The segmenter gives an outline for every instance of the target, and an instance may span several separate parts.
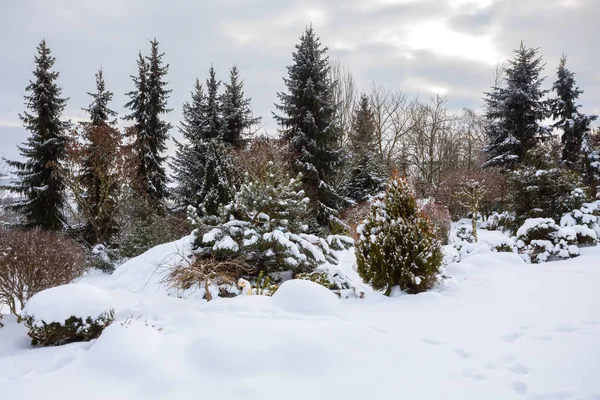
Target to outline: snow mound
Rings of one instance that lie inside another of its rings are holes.
[[[284,282],[274,294],[272,297],[272,301],[283,310],[291,313],[311,315],[334,316],[340,315],[341,307],[340,300],[332,291],[314,282],[297,279]]]
[[[95,318],[106,312],[110,311],[113,307],[111,296],[107,292],[92,285],[78,283],[64,285],[44,290],[34,295],[27,303],[24,309],[24,314],[30,316],[34,317],[36,321],[43,321],[47,323],[56,322],[63,323],[72,316],[80,317],[84,318],[89,317]]]

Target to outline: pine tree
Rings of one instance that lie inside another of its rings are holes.
[[[365,201],[368,197],[381,191],[385,188],[384,169],[376,153],[375,142],[375,124],[373,115],[370,108],[368,96],[363,95],[354,112],[352,124],[352,129],[349,135],[349,147],[351,158],[352,169],[349,180],[344,186],[343,194],[357,202]]]
[[[155,201],[162,201],[167,195],[167,178],[163,164],[166,157],[161,155],[166,149],[166,142],[169,136],[170,123],[162,120],[161,115],[172,111],[166,106],[170,91],[164,87],[168,84],[163,80],[168,71],[168,65],[163,65],[162,58],[165,54],[158,51],[158,43],[155,38],[151,42],[151,55],[145,58],[140,54],[138,60],[138,76],[133,78],[136,89],[126,94],[132,99],[125,105],[133,111],[124,119],[134,121],[136,130],[136,145],[139,160],[138,167],[138,175],[143,192]]]
[[[197,78],[192,94],[191,102],[184,103],[182,112],[183,120],[180,125],[179,130],[182,134],[186,142],[182,143],[175,141],[176,147],[176,153],[174,158],[170,165],[173,171],[173,179],[176,184],[174,191],[174,200],[178,211],[184,210],[190,205],[197,207],[201,200],[199,196],[202,188],[204,172],[205,167],[203,153],[205,147],[203,141],[203,128],[205,120],[204,114],[206,101],[202,85]]]
[[[335,121],[336,105],[333,100],[334,83],[329,78],[330,64],[326,55],[327,49],[322,47],[319,39],[310,25],[301,37],[293,56],[294,64],[288,67],[288,76],[284,81],[288,89],[288,93],[277,93],[281,104],[275,106],[283,115],[274,115],[280,125],[282,138],[289,142],[290,156],[294,158],[294,167],[297,172],[302,172],[304,189],[311,199],[311,206],[320,224],[327,225],[334,219],[343,202],[342,198],[335,192],[329,182],[340,159],[340,152],[337,146],[341,132]]]
[[[59,230],[63,228],[64,182],[58,168],[64,156],[67,139],[66,132],[70,123],[59,120],[68,99],[61,97],[62,90],[56,83],[59,73],[51,70],[56,60],[43,39],[37,47],[38,54],[35,58],[36,68],[34,72],[35,79],[26,88],[28,95],[24,96],[25,103],[31,112],[26,111],[20,116],[25,128],[32,133],[24,145],[18,148],[25,161],[7,161],[9,165],[17,170],[18,183],[6,188],[25,197],[24,201],[13,203],[10,207],[23,214],[27,225],[49,230]]]
[[[244,143],[244,136],[250,128],[260,122],[260,118],[253,118],[250,104],[251,98],[244,98],[243,86],[243,82],[239,77],[239,71],[234,65],[230,71],[230,80],[228,84],[225,84],[225,92],[222,97],[223,131],[223,140],[231,145],[235,148],[241,148]]]
[[[358,272],[365,282],[371,284],[376,290],[385,290],[385,295],[390,295],[393,287],[399,285],[400,289],[412,294],[424,291],[430,288],[436,283],[443,257],[440,242],[436,239],[430,223],[418,208],[414,193],[405,179],[395,174],[388,183],[386,193],[373,202],[369,214],[364,223],[357,228],[359,236],[355,243],[355,249]]]
[[[114,94],[106,89],[102,67],[96,74],[96,93],[89,93],[87,94],[93,98],[93,100],[89,107],[82,110],[90,114],[90,123],[95,126],[99,126],[105,124],[112,124],[116,123],[116,120],[108,120],[111,118],[116,117],[117,113],[109,108],[108,104],[112,101]]]
[[[235,180],[233,164],[228,153],[228,146],[219,139],[210,139],[203,142],[203,147],[202,151],[204,166],[202,185],[199,195],[200,201],[199,209],[202,215],[217,215],[220,206],[229,203],[236,192],[235,187]]]
[[[554,127],[562,130],[562,150],[561,161],[566,167],[579,171],[583,171],[585,164],[585,155],[582,151],[585,137],[589,134],[591,124],[597,117],[582,114],[579,110],[579,106],[576,102],[582,92],[576,85],[573,72],[566,68],[567,57],[563,55],[560,61],[557,73],[557,79],[552,88],[556,93],[556,98],[552,99],[550,104],[551,106],[552,117],[556,120]]]
[[[504,87],[493,87],[492,91],[485,95],[486,111],[488,144],[485,150],[487,157],[483,167],[498,166],[504,168],[513,168],[518,165],[527,162],[527,153],[541,140],[550,135],[549,129],[540,124],[548,115],[546,102],[543,98],[547,91],[540,89],[544,78],[539,77],[543,67],[541,57],[538,57],[538,49],[526,48],[522,42],[520,48],[515,51],[516,56],[505,71],[506,77]]]

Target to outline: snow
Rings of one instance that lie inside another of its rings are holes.
[[[600,397],[600,308],[598,304],[598,283],[600,279],[600,246],[582,248],[580,257],[534,265],[526,264],[517,254],[490,252],[472,255],[459,263],[450,263],[443,272],[446,277],[433,291],[411,296],[395,291],[395,297],[385,297],[364,285],[355,271],[353,251],[339,252],[339,268],[366,297],[362,299],[338,299],[328,291],[306,281],[284,283],[272,298],[256,295],[209,301],[193,296],[178,298],[160,284],[162,270],[156,265],[181,263],[193,237],[159,246],[119,266],[114,273],[84,277],[78,284],[105,290],[116,311],[116,321],[95,341],[48,348],[31,348],[25,327],[11,315],[5,315],[0,330],[0,399],[103,400],[108,398],[138,400],[161,400],[203,398],[275,400],[284,399],[457,399],[594,399]],[[500,242],[501,232],[478,230],[480,243]]]
[[[113,302],[111,297],[106,291],[88,284],[76,283],[59,286],[44,290],[34,295],[27,303],[23,311],[24,314],[35,318],[36,323],[43,321],[46,323],[57,322],[62,323],[72,316],[84,318],[89,317],[96,318],[104,313],[109,312],[113,307]]]
[[[316,283],[305,280],[295,279],[284,282],[274,294],[272,298],[276,305],[287,312],[300,314],[330,316],[340,315],[341,309],[340,299],[330,290]]]

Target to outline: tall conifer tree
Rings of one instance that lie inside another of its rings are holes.
[[[33,79],[26,88],[25,103],[30,112],[26,111],[20,116],[25,128],[32,134],[19,149],[24,161],[8,161],[9,165],[17,170],[18,183],[6,188],[26,198],[11,205],[12,208],[22,213],[27,225],[49,230],[59,230],[63,228],[64,182],[58,170],[59,165],[64,156],[67,139],[66,132],[70,124],[60,119],[67,100],[61,96],[62,90],[56,83],[59,73],[51,70],[56,61],[47,45],[43,39],[37,47],[38,54],[35,58],[36,67]]]
[[[384,169],[379,157],[377,155],[375,145],[375,123],[373,114],[370,108],[370,101],[368,96],[362,95],[359,103],[353,113],[352,129],[349,133],[349,148],[351,159],[351,166],[352,170],[348,181],[344,187],[343,193],[355,201],[360,202],[365,200],[370,196],[382,191],[385,187],[385,178]]]
[[[341,132],[335,120],[336,106],[333,99],[334,83],[329,78],[330,65],[326,47],[322,47],[319,39],[310,25],[302,35],[293,55],[293,64],[288,67],[288,76],[284,81],[288,89],[288,93],[278,93],[280,104],[275,106],[283,115],[274,115],[281,128],[281,137],[289,143],[290,156],[294,159],[295,172],[302,172],[304,189],[311,199],[311,205],[320,225],[327,225],[334,219],[343,202],[342,198],[336,193],[329,182],[340,159],[340,151],[337,146]]]
[[[138,153],[138,176],[142,190],[154,201],[161,201],[167,197],[167,179],[164,167],[165,157],[161,154],[167,149],[166,142],[169,136],[170,123],[160,119],[162,115],[172,111],[166,107],[171,90],[166,89],[167,82],[163,80],[168,71],[168,64],[164,65],[162,59],[165,53],[159,53],[158,42],[155,38],[151,42],[151,55],[144,58],[140,53],[138,60],[138,77],[133,77],[135,89],[127,94],[132,98],[126,105],[132,112],[124,118],[133,121],[137,136],[135,146]]]
[[[206,100],[202,85],[197,78],[191,96],[191,101],[184,103],[182,112],[183,120],[180,125],[179,130],[183,136],[185,143],[175,142],[177,147],[175,157],[171,163],[171,167],[173,171],[173,178],[176,184],[174,191],[174,198],[177,210],[184,210],[190,205],[197,206],[200,201],[200,192],[203,184],[204,168],[204,157],[203,128],[205,121],[205,104]]]
[[[576,85],[574,75],[566,66],[567,57],[563,55],[560,61],[557,73],[557,79],[553,85],[553,89],[556,93],[556,97],[550,101],[552,116],[556,121],[553,126],[562,131],[561,141],[562,143],[562,149],[561,160],[566,167],[580,171],[584,171],[586,154],[581,150],[585,150],[584,138],[589,134],[591,128],[591,124],[597,117],[582,114],[579,110],[580,106],[577,102],[579,95],[583,93]]]
[[[486,110],[488,144],[485,150],[487,154],[487,159],[483,166],[498,166],[504,168],[513,168],[527,161],[527,153],[535,147],[538,142],[550,134],[550,130],[540,123],[548,116],[547,103],[543,98],[548,91],[540,89],[544,78],[539,76],[543,68],[542,60],[538,55],[538,49],[526,48],[522,42],[520,48],[515,51],[515,58],[509,62],[509,66],[505,71],[506,78],[503,87],[493,87],[491,92],[487,93],[485,98]]]
[[[243,136],[253,126],[260,122],[260,118],[252,117],[252,111],[250,105],[251,98],[244,98],[243,83],[239,76],[239,71],[234,65],[230,71],[230,80],[228,84],[225,84],[225,92],[222,98],[222,106],[224,130],[223,137],[224,141],[236,148],[242,147],[244,143]]]

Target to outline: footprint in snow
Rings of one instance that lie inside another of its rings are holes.
[[[433,339],[429,339],[425,338],[427,339],[422,339],[423,342],[428,344],[437,346],[445,344],[446,343]]]
[[[484,381],[486,378],[486,376],[480,373],[467,369],[468,370],[463,370],[462,375],[465,377],[470,379],[474,381]]]
[[[523,395],[527,394],[527,388],[528,388],[527,384],[521,381],[514,381],[511,383],[511,387],[515,393],[515,394],[519,395]]]
[[[585,320],[581,321],[583,324],[590,325],[595,325],[600,324],[600,321],[590,320]]]
[[[572,325],[564,324],[566,325],[557,325],[554,330],[558,332],[563,333],[573,332],[577,330],[578,328]]]
[[[509,343],[515,342],[517,340],[523,336],[523,333],[517,332],[512,332],[514,333],[510,333],[502,335],[501,334],[502,339]]]
[[[535,340],[537,340],[550,341],[554,339],[554,335],[541,335],[537,336],[532,336],[531,338]]]
[[[526,366],[522,364],[518,363],[514,363],[514,364],[507,366],[507,370],[515,374],[521,375],[525,375],[529,372],[529,368]]]
[[[453,351],[458,355],[465,359],[473,357],[472,356],[472,354],[462,349],[458,348]]]

